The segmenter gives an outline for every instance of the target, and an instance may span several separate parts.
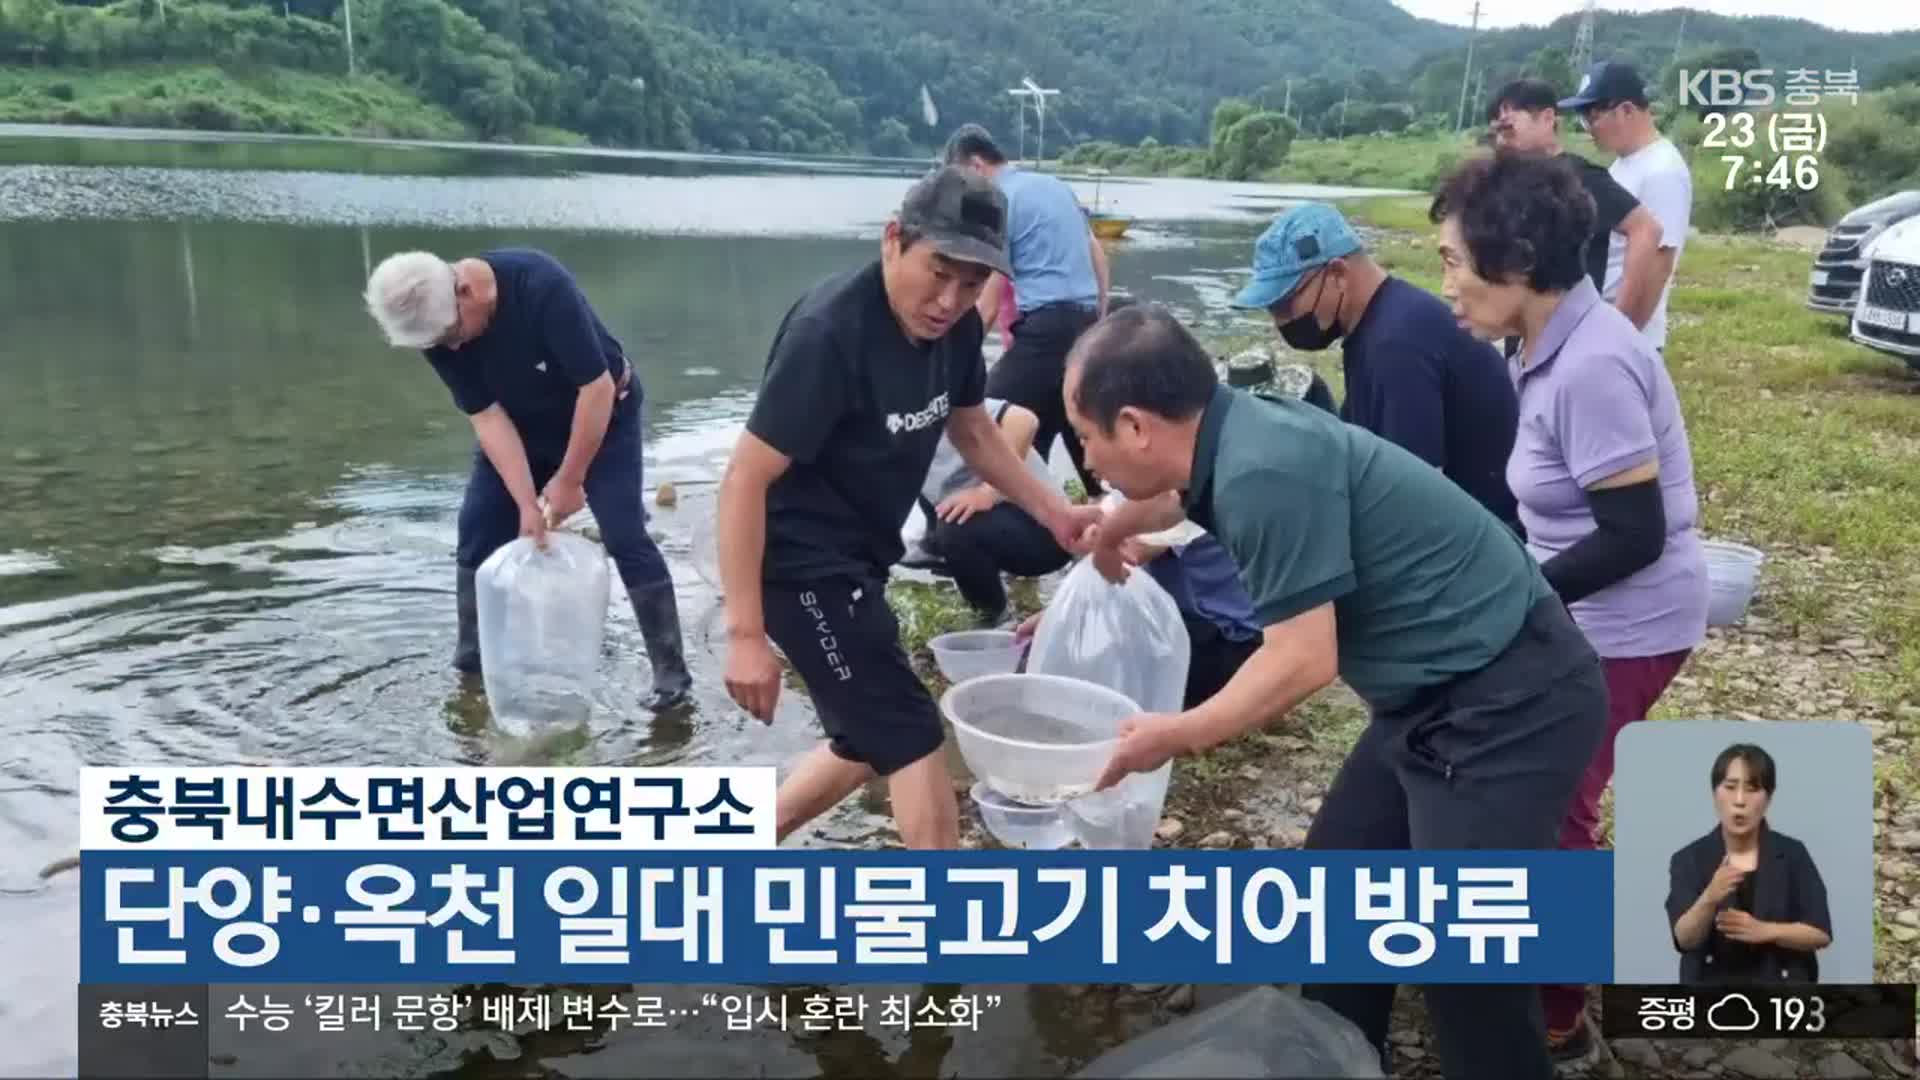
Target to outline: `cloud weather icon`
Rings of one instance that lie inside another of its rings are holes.
[[[1729,993],[1709,1009],[1707,1019],[1710,1029],[1722,1032],[1743,1032],[1755,1030],[1760,1025],[1760,1017],[1756,1008],[1746,995],[1739,993]]]

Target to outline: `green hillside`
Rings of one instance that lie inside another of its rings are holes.
[[[519,141],[575,138],[611,146],[905,156],[925,154],[960,120],[982,120],[1015,141],[1019,103],[1005,92],[1026,75],[1062,92],[1050,101],[1045,132],[1048,151],[1086,141],[1208,145],[1216,104],[1237,97],[1260,113],[1284,111],[1306,139],[1451,126],[1459,103],[1466,30],[1414,18],[1385,0],[900,0],[352,0],[351,13],[341,0],[0,0],[0,118],[325,133],[450,134]],[[1802,21],[1693,15],[1685,25],[1685,48],[1748,47],[1773,66],[1858,67],[1864,81],[1920,51],[1920,34],[1848,35]],[[1550,27],[1483,33],[1475,52],[1487,89],[1523,69],[1562,76],[1574,25],[1564,18]],[[1599,16],[1597,53],[1630,56],[1656,71],[1672,59],[1679,12]],[[1276,126],[1265,120],[1241,157],[1283,147]],[[923,114],[923,86],[939,116],[930,125]],[[353,79],[345,28],[351,14]]]

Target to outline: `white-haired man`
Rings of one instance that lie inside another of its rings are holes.
[[[478,444],[458,523],[456,669],[476,673],[480,665],[474,573],[495,550],[519,535],[544,543],[545,532],[589,504],[630,598],[654,672],[648,706],[659,711],[686,702],[690,689],[673,582],[660,551],[647,532],[642,480],[641,391],[619,341],[602,324],[572,275],[548,253],[508,248],[449,263],[429,252],[405,252],[386,258],[367,283],[366,304],[392,346],[420,349],[473,425]]]

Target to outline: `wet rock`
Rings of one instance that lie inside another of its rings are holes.
[[[1816,1066],[1816,1073],[1825,1080],[1869,1080],[1874,1075],[1872,1071],[1845,1053],[1836,1051],[1820,1059]]]
[[[1423,1041],[1423,1037],[1420,1032],[1407,1028],[1396,1028],[1390,1032],[1389,1038],[1392,1043],[1398,1046],[1412,1046],[1417,1045]]]
[[[1183,1013],[1191,1011],[1196,1003],[1195,988],[1190,984],[1185,984],[1176,988],[1166,999],[1166,1005],[1171,1010]]]
[[[677,506],[677,490],[671,482],[663,482],[657,490],[656,499],[657,506],[669,507]]]
[[[1612,1044],[1613,1051],[1617,1057],[1643,1068],[1652,1069],[1661,1069],[1664,1064],[1662,1057],[1649,1041],[1635,1038],[1618,1040]]]
[[[1233,847],[1234,837],[1230,831],[1220,830],[1209,834],[1201,840],[1201,846],[1205,848],[1224,848]]]
[[[1783,1058],[1775,1053],[1756,1046],[1746,1046],[1734,1050],[1722,1059],[1722,1063],[1728,1071],[1755,1080],[1793,1080],[1797,1075],[1797,1069],[1794,1063]]]
[[[1286,827],[1274,831],[1269,837],[1269,841],[1273,847],[1283,849],[1298,849],[1303,848],[1306,840],[1306,830],[1295,827]]]
[[[1185,831],[1184,823],[1176,818],[1167,818],[1162,820],[1155,830],[1156,837],[1161,840],[1171,842],[1179,838]]]
[[[1425,1051],[1421,1046],[1414,1045],[1412,1046],[1402,1046],[1398,1048],[1398,1053],[1412,1061],[1418,1061],[1423,1059],[1426,1055]]]
[[[1317,815],[1323,804],[1322,798],[1318,797],[1313,797],[1305,800],[1300,804],[1303,811],[1310,815]]]

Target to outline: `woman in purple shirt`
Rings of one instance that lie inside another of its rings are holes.
[[[1609,731],[1567,811],[1562,830],[1562,848],[1597,849],[1600,799],[1612,775],[1614,738],[1626,724],[1643,719],[1705,635],[1708,585],[1687,434],[1673,385],[1662,361],[1626,316],[1600,298],[1582,264],[1596,209],[1572,167],[1552,158],[1527,155],[1470,161],[1447,179],[1430,213],[1439,225],[1446,295],[1457,318],[1484,337],[1520,336],[1526,345],[1509,363],[1519,398],[1519,425],[1507,472],[1528,542],[1548,579],[1603,660],[1610,699]],[[1542,992],[1556,1057],[1585,1058],[1593,1049],[1583,987],[1545,987]]]

